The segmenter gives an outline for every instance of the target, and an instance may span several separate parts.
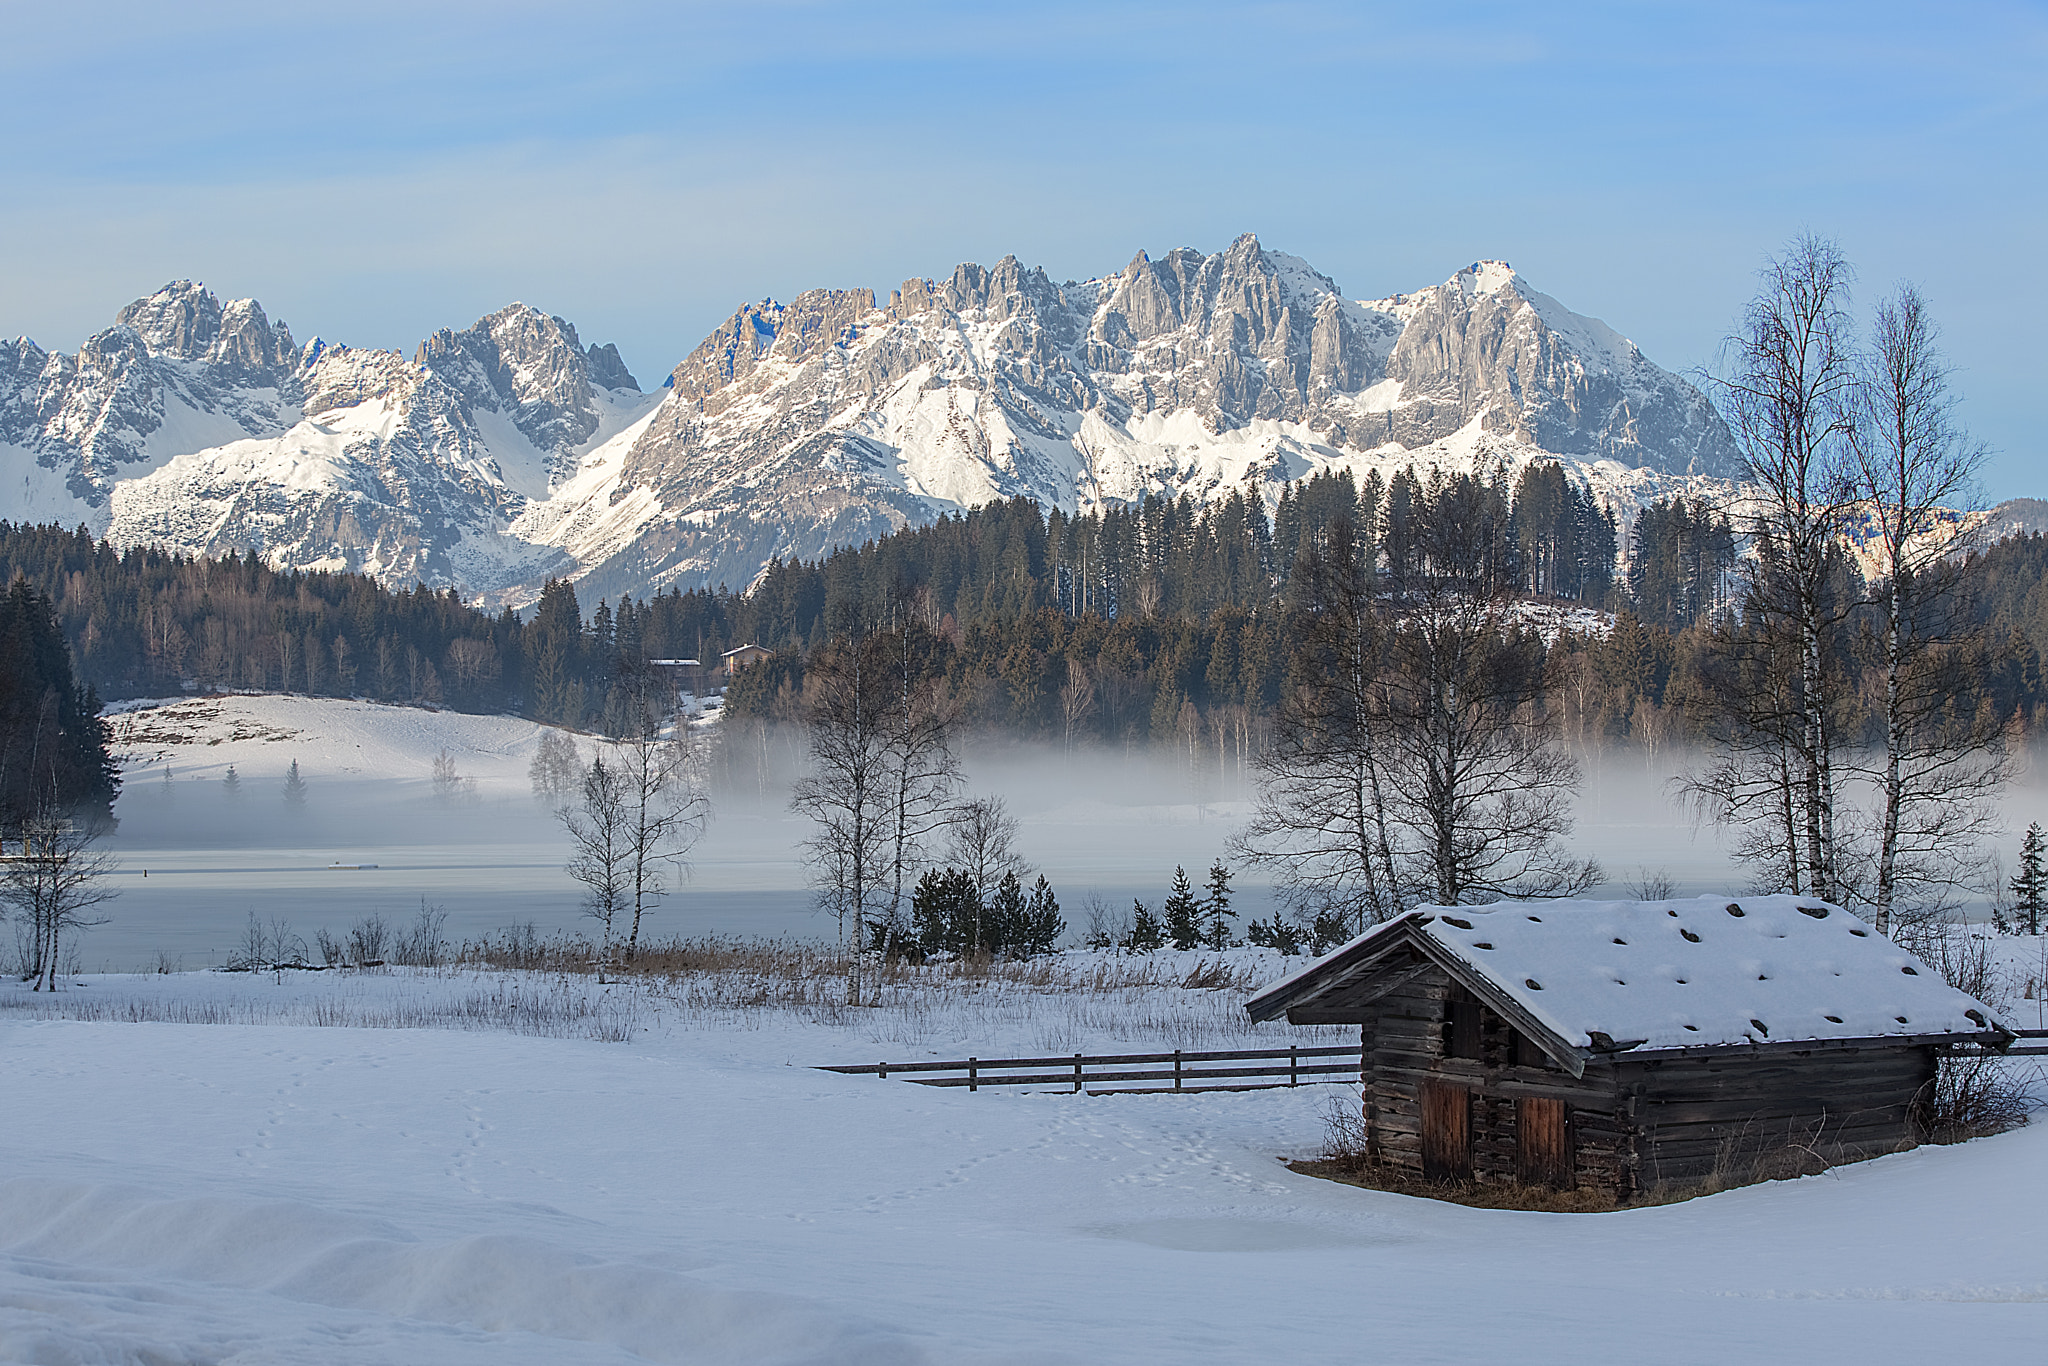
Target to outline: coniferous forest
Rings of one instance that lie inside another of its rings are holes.
[[[1162,744],[1242,754],[1254,748],[1289,676],[1297,560],[1344,521],[1394,577],[1425,563],[1447,536],[1477,547],[1484,583],[1525,599],[1544,657],[1545,700],[1574,744],[1659,746],[1688,738],[1690,701],[1703,687],[1708,635],[1730,610],[1738,543],[1725,518],[1706,502],[1667,500],[1642,509],[1627,534],[1555,465],[1535,465],[1513,478],[1402,472],[1390,481],[1323,474],[1287,488],[1274,514],[1237,492],[1204,506],[1183,497],[1072,517],[1016,498],[803,562],[773,562],[749,591],[695,590],[585,605],[568,582],[551,582],[530,614],[477,611],[451,590],[390,589],[360,574],[276,571],[251,555],[204,559],[96,542],[87,531],[0,523],[0,569],[13,581],[7,630],[33,635],[36,595],[70,647],[61,669],[46,644],[9,650],[9,737],[48,695],[67,717],[106,700],[232,689],[270,690],[496,712],[594,730],[625,714],[650,659],[716,660],[724,650],[756,643],[774,654],[740,674],[727,700],[733,718],[792,719],[799,710],[806,652],[846,632],[919,624],[936,643],[930,668],[943,674],[970,728],[1059,744]],[[1974,553],[1960,579],[1982,658],[1978,705],[2030,728],[2043,718],[2042,652],[2048,648],[2048,538],[2021,536]],[[1852,680],[1862,665],[1850,630],[1836,663]],[[83,773],[99,760],[64,760]]]

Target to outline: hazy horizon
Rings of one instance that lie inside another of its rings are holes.
[[[168,786],[160,762],[132,768],[116,810],[120,826],[107,844],[121,859],[109,923],[75,941],[85,970],[151,968],[159,951],[187,969],[218,965],[241,939],[248,914],[282,918],[311,945],[320,927],[338,934],[372,910],[394,923],[412,918],[423,899],[445,911],[452,942],[531,920],[542,933],[585,930],[579,887],[561,870],[568,848],[556,817],[527,789],[522,759],[507,758],[454,805],[437,801],[425,776],[376,776],[302,764],[311,791],[304,811],[287,808],[277,790],[293,747],[281,746],[260,764],[239,762],[240,797],[230,798],[219,778],[227,765],[204,751],[172,754]],[[1278,904],[1269,879],[1230,855],[1226,843],[1248,814],[1250,790],[1206,761],[1194,775],[1182,755],[1083,749],[1070,756],[1051,746],[968,739],[964,796],[1002,796],[1019,820],[1022,855],[1056,888],[1073,942],[1087,929],[1085,903],[1091,895],[1122,913],[1136,896],[1157,907],[1178,864],[1200,885],[1214,859],[1233,867],[1240,923],[1270,915]],[[737,761],[713,789],[713,820],[690,857],[691,875],[650,917],[646,931],[656,937],[720,934],[832,940],[835,924],[818,911],[799,849],[811,827],[785,805],[797,753],[792,732],[773,739],[776,761],[764,784],[759,769]],[[1622,896],[1643,873],[1670,877],[1680,896],[1750,890],[1750,875],[1727,857],[1718,831],[1695,828],[1668,793],[1683,753],[1622,750],[1586,756],[1570,850],[1599,860],[1609,880],[1590,894]],[[2024,768],[2006,801],[2009,846],[2029,819],[2048,818],[2048,798],[2033,767]],[[376,863],[376,869],[332,869],[334,863]],[[466,772],[485,758],[461,756]]]

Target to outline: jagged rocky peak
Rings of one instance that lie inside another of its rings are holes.
[[[441,329],[419,345],[414,363],[442,378],[476,408],[505,412],[536,447],[563,454],[588,439],[601,423],[593,400],[593,387],[639,389],[612,345],[585,351],[572,323],[516,301],[461,331]]]
[[[209,364],[270,379],[293,367],[297,350],[288,328],[281,322],[272,325],[255,299],[237,299],[224,304],[210,290],[190,280],[178,280],[128,305],[117,314],[116,327],[132,329],[149,354]]]
[[[1505,289],[1513,289],[1520,278],[1509,262],[1489,259],[1476,262],[1458,271],[1449,283],[1466,296],[1491,295]]]
[[[707,337],[671,372],[671,384],[677,396],[695,401],[709,399],[728,389],[745,390],[756,377],[765,377],[779,365],[800,365],[828,347],[853,338],[860,323],[876,310],[873,290],[814,289],[801,293],[785,305],[771,298],[743,305]]]
[[[614,343],[592,344],[585,353],[591,382],[605,389],[641,392],[639,383],[627,368]]]
[[[424,378],[419,366],[407,363],[400,352],[325,344],[316,338],[307,348],[304,368],[301,374],[302,410],[308,418],[374,401],[397,402],[417,388]]]

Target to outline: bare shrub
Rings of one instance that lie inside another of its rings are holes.
[[[232,971],[277,971],[308,966],[307,948],[304,941],[282,917],[274,916],[265,922],[252,910],[248,915],[242,938],[231,952],[225,966]]]
[[[391,931],[379,912],[374,912],[357,921],[347,934],[346,953],[348,961],[357,967],[380,965],[385,959]]]
[[[433,968],[445,964],[450,956],[444,932],[446,912],[438,907],[430,907],[423,897],[418,912],[413,921],[397,934],[390,960],[404,966]]]
[[[1627,884],[1631,896],[1638,901],[1662,901],[1672,899],[1676,894],[1676,883],[1663,868],[1653,871],[1644,866],[1639,866],[1636,877]]]
[[[1324,1141],[1320,1156],[1321,1161],[1342,1169],[1361,1172],[1370,1162],[1362,1094],[1357,1087],[1343,1087],[1326,1098],[1324,1113]]]
[[[1944,1052],[1939,1058],[1936,1077],[1922,1107],[1922,1128],[1931,1142],[1950,1143],[2003,1132],[2027,1123],[2039,1072],[2001,1058],[1970,1053]],[[1944,922],[1914,924],[1903,915],[1894,923],[1894,937],[1937,971],[1945,982],[2003,1012],[2009,1007],[2009,989],[1997,967],[1989,937],[1963,924]]]

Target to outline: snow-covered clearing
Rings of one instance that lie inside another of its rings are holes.
[[[2037,1226],[2048,1190],[2048,1127],[1846,1167],[1824,1176],[1610,1215],[1546,1215],[1469,1209],[1336,1185],[1289,1173],[1279,1159],[1315,1153],[1336,1087],[1174,1097],[947,1091],[812,1070],[813,1063],[1043,1051],[1090,1048],[1172,1041],[1158,1031],[1235,1012],[1244,993],[1166,985],[1185,964],[1073,957],[1063,989],[952,977],[870,1011],[781,986],[781,1004],[751,1005],[733,983],[598,985],[591,978],[455,971],[86,977],[53,1002],[0,988],[6,1119],[0,1126],[0,1360],[39,1362],[809,1363],[1387,1361],[1636,1362],[2030,1360],[2048,1326],[2048,1256]],[[35,1018],[52,1003],[61,1012],[224,1020],[216,1025]],[[1081,978],[1117,965],[1155,979],[1082,990]],[[520,1034],[514,1017],[550,1000],[559,1026]],[[1277,962],[1242,960],[1240,974],[1277,973]],[[583,1024],[562,1007],[595,1002]],[[1269,1025],[1257,1037],[1310,1037]]]
[[[1227,990],[1179,985],[1215,955],[1134,959],[1078,954],[981,975],[947,968],[885,979],[875,1005],[851,1009],[821,964],[831,923],[813,915],[794,849],[803,832],[765,781],[750,803],[731,793],[655,933],[783,935],[727,969],[601,986],[590,974],[451,970],[81,977],[53,996],[0,984],[0,1361],[47,1363],[835,1363],[1379,1361],[1643,1362],[2033,1360],[2048,1326],[2048,1125],[1673,1205],[1590,1216],[1484,1211],[1341,1186],[1288,1172],[1281,1159],[1316,1155],[1340,1086],[1172,1097],[953,1091],[812,1070],[818,1064],[1331,1042],[1347,1033],[1248,1025],[1241,1002],[1285,965],[1251,950],[1233,955]],[[192,965],[228,956],[251,910],[311,937],[379,909],[397,927],[424,897],[447,904],[455,942],[534,918],[544,934],[578,924],[557,833],[526,787],[537,727],[523,721],[301,698],[236,697],[140,709],[121,723],[127,759],[115,922],[82,939],[84,962],[145,963],[159,947]],[[1010,795],[1077,932],[1091,887],[1114,909],[1160,894],[1174,862],[1200,873],[1234,819],[1140,759],[971,755],[976,790]],[[1728,885],[1721,857],[1677,828],[1643,759],[1595,766],[1583,836],[1625,876],[1635,861],[1675,869],[1696,891]],[[2035,1025],[2048,950],[2003,940],[2017,1025]],[[452,805],[435,797],[430,765],[444,748],[475,787]],[[296,759],[312,791],[303,813],[282,811],[278,784]],[[1268,912],[1251,887],[1239,911]]]

